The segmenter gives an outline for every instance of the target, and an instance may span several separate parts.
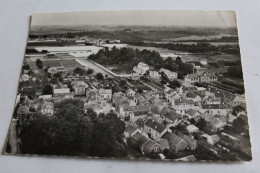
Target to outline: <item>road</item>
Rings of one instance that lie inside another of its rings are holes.
[[[13,154],[17,154],[18,149],[18,145],[16,133],[16,121],[12,120],[10,127],[10,128],[9,140],[8,141],[11,149],[11,153]]]
[[[100,67],[86,59],[78,59],[78,61],[82,62],[80,63],[85,65],[83,66],[85,66],[92,69],[97,73],[102,73],[104,75],[108,75],[108,77],[115,77],[109,73],[108,72],[104,70]]]

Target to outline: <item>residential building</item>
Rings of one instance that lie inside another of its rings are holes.
[[[182,151],[186,149],[188,147],[188,143],[186,142],[181,138],[175,134],[168,132],[166,132],[162,137],[163,139],[167,139],[168,143],[169,141],[170,149],[171,149],[176,152]]]
[[[86,88],[89,86],[83,81],[72,81],[71,84],[74,90],[74,94],[77,95],[85,95],[86,93]]]
[[[41,107],[41,112],[43,115],[52,116],[54,112],[54,104],[52,102],[44,101],[44,102]]]
[[[160,79],[161,76],[160,75],[158,71],[153,70],[152,69],[149,73],[150,78],[157,80]]]
[[[222,115],[226,116],[228,112],[227,113],[227,109],[225,105],[221,104],[212,104],[208,105],[204,104],[202,105],[201,106],[201,112],[204,113],[208,113],[214,115]]]
[[[107,101],[111,101],[112,97],[112,90],[110,89],[100,89],[99,92],[100,98],[103,102],[104,100]]]
[[[171,71],[167,69],[162,68],[158,71],[160,72],[164,72],[165,74],[168,78],[168,79],[172,81],[172,80],[177,79],[178,75],[178,73],[176,72]]]
[[[160,151],[160,147],[161,147],[159,144],[152,140],[149,140],[147,141],[143,144],[141,146],[141,151],[145,154],[149,155],[150,154],[153,152],[155,152],[155,153]]]
[[[194,125],[190,124],[192,125],[188,125],[186,128],[187,130],[191,135],[191,133],[195,133],[199,132],[199,128]]]
[[[150,137],[156,141],[160,140],[163,135],[167,132],[167,128],[163,125],[157,122],[150,118],[146,120],[144,124],[144,130]]]
[[[207,143],[211,144],[209,145],[214,145],[218,142],[220,141],[220,137],[217,135],[216,134],[214,135],[203,134],[202,137],[202,138],[206,139]]]
[[[133,90],[129,88],[129,89],[126,90],[126,95],[129,97],[134,97],[136,92]]]
[[[179,131],[176,135],[183,139],[184,141],[188,143],[188,148],[191,150],[196,150],[198,146],[198,144],[197,140],[196,140],[191,137],[184,134],[180,132]]]
[[[145,74],[147,70],[148,71],[149,70],[149,66],[146,64],[142,62],[139,62],[138,65],[133,67],[133,71],[135,71],[137,73],[141,74]]]

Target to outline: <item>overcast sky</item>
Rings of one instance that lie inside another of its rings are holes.
[[[32,20],[32,25],[153,25],[192,26],[201,26],[228,27],[232,27],[236,26],[236,21],[235,12],[231,11],[95,11],[97,12],[91,11],[93,12],[79,12],[57,13],[47,13],[37,14],[33,15]]]

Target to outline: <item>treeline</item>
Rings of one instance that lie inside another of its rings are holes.
[[[73,99],[67,99],[55,104],[55,114],[51,117],[35,113],[31,115],[25,115],[22,119],[24,125],[21,128],[21,132],[19,136],[21,140],[20,150],[22,154],[33,154],[56,155],[82,156],[105,157],[126,157],[127,153],[126,146],[122,139],[122,135],[125,130],[124,122],[119,119],[115,113],[111,112],[105,115],[101,113],[98,117],[94,111],[90,109],[84,114],[84,104],[82,101]]]
[[[176,60],[170,57],[164,60],[163,59],[158,52],[154,51],[147,50],[145,49],[141,51],[137,49],[128,48],[124,48],[118,49],[114,46],[111,50],[107,49],[103,50],[103,49],[98,52],[97,54],[93,54],[89,56],[89,59],[106,66],[112,66],[116,65],[117,66],[117,70],[121,71],[130,72],[132,71],[134,66],[136,66],[139,62],[143,62],[149,65],[150,66],[152,66],[157,70],[164,68],[169,70],[178,72],[179,76],[179,78],[183,78],[183,76],[193,72],[193,65],[186,63],[183,62],[180,57],[177,57]]]
[[[236,42],[238,43],[238,37],[236,36],[224,36],[220,38],[209,39],[211,40],[207,39],[197,40],[189,39],[191,40],[181,40],[177,42],[233,42],[237,43]]]
[[[186,44],[174,43],[160,44],[154,43],[136,42],[127,42],[128,44],[140,46],[157,47],[163,48],[171,50],[182,51],[193,53],[217,53],[221,52],[231,54],[236,54],[236,55],[240,54],[239,46],[237,45],[228,45],[230,44],[222,45],[213,45],[209,43],[203,42],[195,44]]]

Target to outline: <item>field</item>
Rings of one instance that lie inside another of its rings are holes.
[[[79,64],[76,60],[72,59],[67,59],[69,60],[49,60],[43,61],[43,67],[45,68],[49,66],[50,67],[62,67],[62,66],[66,68],[69,73],[70,73],[77,67],[81,67],[83,66]]]

